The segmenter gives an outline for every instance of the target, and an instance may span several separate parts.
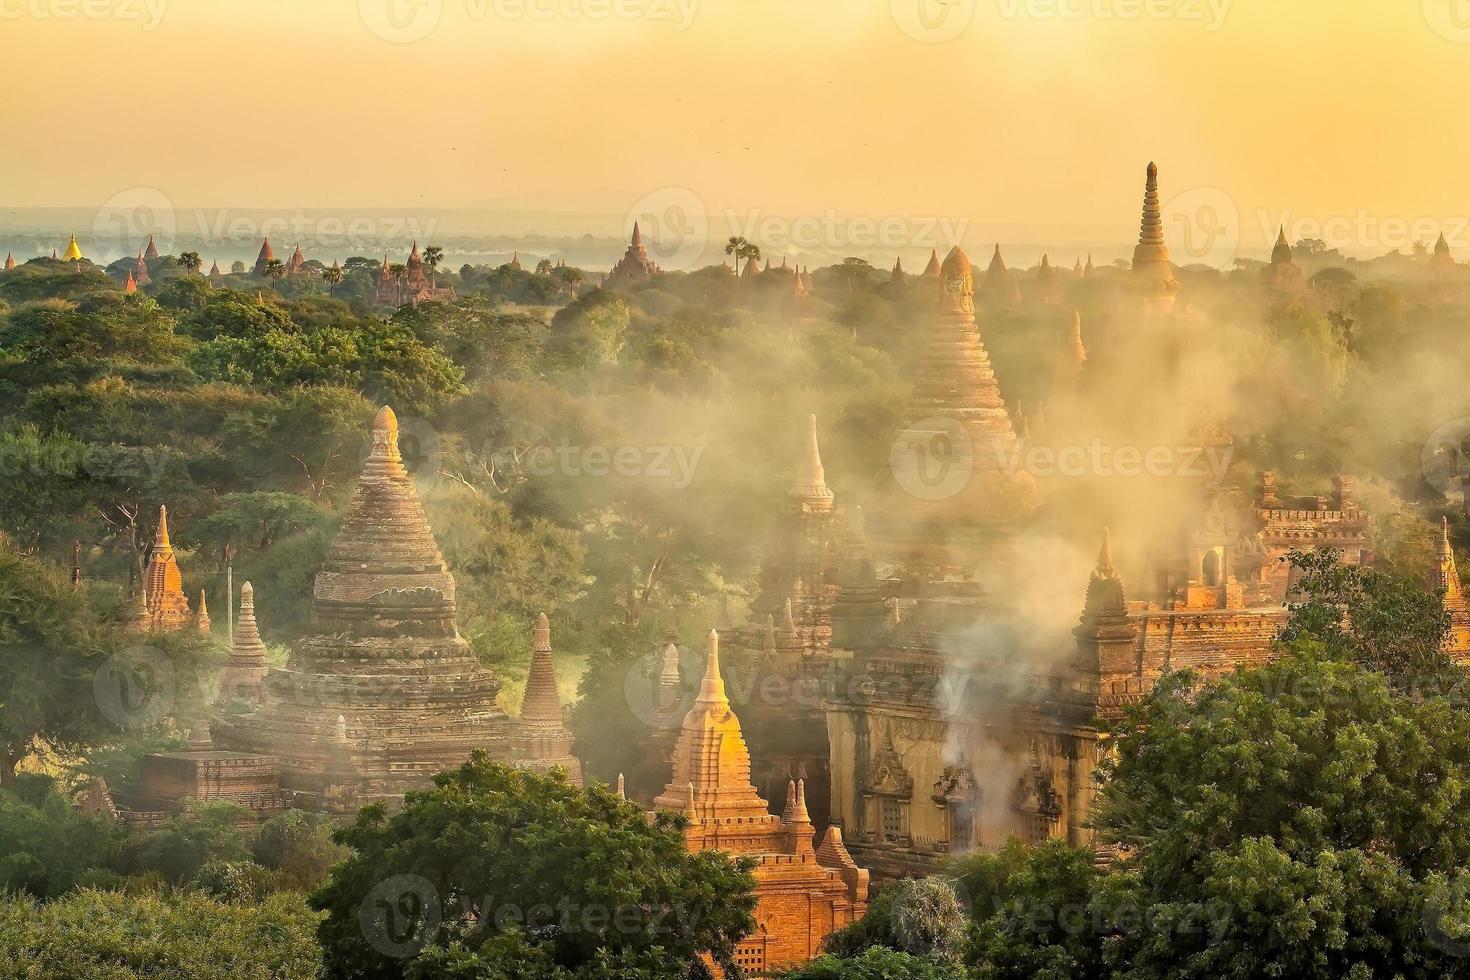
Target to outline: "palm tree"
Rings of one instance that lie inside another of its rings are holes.
[[[278,282],[286,273],[285,265],[281,260],[273,258],[267,261],[262,271],[263,275],[267,278],[271,280],[273,289],[278,291]]]
[[[422,257],[424,264],[428,266],[430,270],[431,287],[437,288],[437,265],[443,260],[443,248],[431,245],[425,247]]]
[[[738,278],[741,270],[741,262],[746,250],[751,244],[742,236],[730,236],[724,248],[724,253],[734,257],[735,273]]]
[[[344,278],[344,270],[339,266],[334,263],[334,266],[325,268],[322,273],[323,280],[329,284],[329,294],[331,298],[335,298],[335,286],[341,283]]]
[[[406,264],[397,263],[389,265],[389,273],[392,280],[395,284],[397,295],[397,299],[401,304],[402,296],[402,285],[406,274],[407,268]]]
[[[190,251],[181,254],[178,258],[179,263],[186,271],[190,275],[197,274],[202,267],[202,260],[199,253]]]

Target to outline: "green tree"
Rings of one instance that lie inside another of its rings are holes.
[[[873,947],[851,958],[825,956],[777,975],[783,980],[967,980],[967,973],[956,965],[926,957],[894,951],[883,947]]]
[[[278,290],[279,280],[284,277],[286,273],[286,269],[284,264],[281,260],[273,258],[267,261],[262,270],[262,274],[271,282],[273,289]]]
[[[39,560],[19,554],[6,536],[0,534],[0,696],[0,786],[14,786],[19,762],[38,749],[74,755],[128,733],[160,726],[172,717],[191,717],[214,666],[213,657],[199,638],[180,634],[151,635],[144,641],[131,631],[105,622],[89,602],[88,592],[75,590],[65,578]]]
[[[496,976],[487,966],[507,937],[523,936],[542,958],[574,972],[612,957],[646,972],[619,975],[661,977],[682,976],[702,951],[728,963],[736,942],[754,927],[751,865],[714,851],[690,855],[679,832],[682,816],[664,813],[650,821],[638,806],[601,788],[572,788],[561,775],[543,776],[493,763],[479,751],[460,769],[435,776],[435,790],[408,793],[403,809],[389,818],[381,805],[367,808],[337,838],[353,851],[310,902],[327,914],[319,932],[329,977],[423,976],[405,956],[455,957],[457,975]]]
[[[202,267],[202,259],[197,252],[188,251],[178,255],[178,262],[185,270],[188,275],[196,275]]]
[[[342,268],[334,264],[334,266],[323,269],[322,274],[323,280],[329,284],[329,296],[335,299],[336,287],[345,279],[345,273]]]

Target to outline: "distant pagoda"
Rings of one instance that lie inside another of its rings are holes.
[[[229,657],[221,671],[219,680],[221,700],[239,700],[258,702],[261,697],[263,682],[268,669],[268,652],[261,638],[256,619],[252,584],[247,581],[242,586],[239,611],[230,645]]]
[[[60,260],[70,262],[77,261],[81,261],[84,257],[74,233],[71,233],[68,245]]]
[[[538,616],[532,632],[532,657],[519,720],[513,741],[516,765],[541,771],[557,767],[565,769],[574,785],[582,785],[581,763],[572,753],[572,736],[566,728],[558,691],[551,643],[549,618],[543,613]]]
[[[1173,275],[1173,268],[1164,239],[1158,188],[1158,171],[1155,163],[1149,162],[1146,172],[1146,181],[1139,240],[1134,251],[1131,274],[1134,289],[1148,300],[1152,309],[1168,311],[1172,308],[1178,284]]]
[[[259,278],[264,276],[269,263],[275,260],[275,255],[267,237],[263,241],[256,261],[252,269],[252,275]]]
[[[1285,290],[1299,289],[1303,282],[1302,270],[1294,261],[1292,252],[1282,226],[1279,230],[1278,237],[1272,251],[1269,264],[1262,270],[1263,283],[1273,288]]]
[[[362,800],[399,800],[406,790],[429,786],[432,774],[461,764],[476,747],[499,759],[509,758],[509,720],[496,702],[500,684],[494,674],[482,667],[457,629],[456,585],[436,544],[399,451],[397,418],[386,406],[374,420],[372,450],[312,592],[315,633],[296,643],[287,666],[269,668],[259,708],[252,714],[221,718],[212,729],[219,747],[278,758],[281,786],[300,806],[338,805],[339,784],[331,773],[356,772]]]

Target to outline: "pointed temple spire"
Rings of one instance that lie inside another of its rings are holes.
[[[1094,271],[1094,267],[1091,253],[1089,252],[1087,256],[1087,260],[1083,269],[1084,278],[1091,277]]]
[[[165,631],[181,628],[195,621],[182,588],[182,577],[170,539],[166,506],[161,505],[153,546],[144,576],[144,591],[146,595],[146,614],[139,625],[148,631]]]
[[[648,254],[638,222],[635,221],[630,241],[623,255],[606,277],[604,285],[614,286],[624,283],[637,283],[646,281],[656,275],[661,274],[661,270]]]
[[[212,624],[207,607],[207,593],[201,589],[199,596],[199,603],[194,620],[194,627],[201,634],[208,634]]]
[[[260,701],[262,685],[268,670],[268,651],[261,638],[255,612],[253,585],[247,581],[242,585],[238,615],[230,645],[229,656],[220,674],[220,698],[256,702]]]
[[[560,729],[563,722],[563,711],[560,703],[552,654],[549,619],[544,612],[537,617],[532,633],[532,659],[520,714],[521,726]]]
[[[1442,605],[1450,620],[1449,629],[1444,640],[1444,648],[1457,662],[1464,664],[1470,661],[1470,602],[1458,573],[1452,545],[1450,541],[1448,519],[1443,516],[1436,540],[1436,564],[1430,568],[1429,588],[1442,593]]]
[[[753,278],[761,274],[759,263],[755,256],[752,255],[748,258],[742,274],[743,278]]]
[[[68,245],[65,251],[61,257],[63,261],[80,261],[84,258],[76,238],[75,233],[71,233]]]
[[[808,415],[802,459],[794,482],[788,492],[789,496],[800,500],[813,508],[830,509],[835,493],[827,486],[818,441],[816,414]]]
[[[137,283],[135,278],[133,272],[129,269],[124,285],[125,293],[134,295],[137,291]]]
[[[659,711],[667,713],[679,704],[682,692],[682,682],[679,667],[680,654],[676,644],[670,641],[662,651],[658,687],[657,704]]]
[[[1168,301],[1165,308],[1170,308],[1178,285],[1173,276],[1172,266],[1164,239],[1158,187],[1158,170],[1155,163],[1149,162],[1146,173],[1146,183],[1138,243],[1135,247],[1131,273],[1134,284],[1145,296]]]
[[[1279,233],[1271,254],[1271,264],[1282,264],[1292,262],[1293,258],[1291,249],[1284,232],[1284,225],[1280,225]]]
[[[940,276],[941,268],[941,264],[937,254],[937,249],[931,249],[931,255],[927,264],[922,274],[922,278],[938,280]]]
[[[1111,546],[1110,529],[1104,526],[1096,571],[1104,576],[1112,576],[1116,574],[1113,564]]]
[[[631,234],[630,243],[634,246],[641,246],[643,243],[639,222],[635,221]]]
[[[685,717],[672,756],[672,779],[654,803],[655,808],[689,812],[697,821],[775,822],[751,782],[750,756],[741,728],[728,700],[720,670],[718,632],[711,630],[705,671],[696,700]]]
[[[257,259],[252,269],[252,274],[258,278],[264,275],[267,265],[275,259],[274,253],[267,236],[263,241],[262,245],[259,251]]]
[[[146,248],[143,253],[143,258],[150,260],[160,258],[160,252],[155,243],[154,236],[150,233]]]
[[[16,263],[11,252],[7,251],[4,267],[6,271],[12,270],[16,267]]]
[[[890,283],[897,285],[903,285],[905,278],[900,257],[896,257],[895,262],[890,274]]]

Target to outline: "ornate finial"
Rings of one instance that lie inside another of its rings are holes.
[[[1111,551],[1110,530],[1106,526],[1103,530],[1103,538],[1099,553],[1097,571],[1110,575],[1115,573]]]
[[[805,499],[813,503],[823,503],[831,501],[834,495],[825,482],[825,473],[820,454],[817,430],[817,419],[815,414],[809,414],[803,458],[797,478],[789,492],[791,496]]]
[[[699,702],[728,704],[719,665],[719,632],[712,629],[709,633],[708,654],[705,674],[702,680],[699,695]]]
[[[796,633],[796,627],[792,601],[789,595],[784,602],[784,611],[783,630],[789,633]]]
[[[157,550],[171,548],[167,519],[166,505],[160,505],[158,526],[156,527],[154,546]]]
[[[796,807],[796,797],[797,791],[795,779],[789,779],[786,800],[782,816],[783,823],[790,824],[793,820]]]
[[[619,799],[626,799],[625,790],[625,781],[624,774],[620,772],[617,777],[616,784],[616,794]]]
[[[538,615],[533,631],[533,642],[532,646],[533,652],[551,652],[549,617],[543,612]]]
[[[811,825],[811,820],[805,799],[804,786],[804,779],[798,779],[795,785],[795,802],[791,822],[798,825]]]
[[[1438,553],[1441,558],[1452,555],[1452,548],[1450,543],[1448,527],[1448,520],[1447,516],[1442,516],[1441,521],[1441,534],[1438,543]]]

